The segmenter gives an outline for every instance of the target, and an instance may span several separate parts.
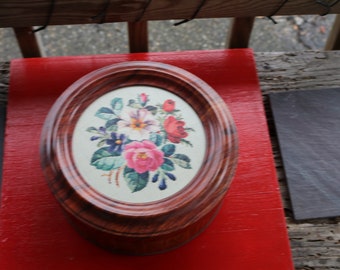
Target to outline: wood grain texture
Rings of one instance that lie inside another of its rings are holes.
[[[298,91],[293,91],[270,94],[270,103],[272,112],[274,117],[277,134],[280,144],[280,150],[284,165],[284,169],[288,184],[295,220],[340,216],[340,191],[339,180],[340,170],[339,166],[340,160],[340,139],[338,135],[340,132],[340,89],[322,89],[324,90]]]
[[[50,25],[98,23],[101,22],[102,16],[98,16],[106,9],[105,22],[118,22],[125,21],[134,22],[139,19],[146,5],[146,1],[134,0],[127,1],[117,0],[110,1],[110,4],[106,10],[107,1],[88,0],[78,1],[59,0],[55,2],[54,14],[51,16]],[[205,3],[196,17],[201,18],[238,17],[270,16],[277,10],[282,1],[276,0],[258,0],[254,1],[240,0],[225,1],[223,0],[210,0]],[[18,27],[44,25],[47,21],[51,0],[42,0],[31,2],[23,0],[15,1],[5,0],[0,2],[0,27]],[[143,20],[187,19],[191,18],[197,9],[201,2],[200,0],[188,1],[177,1],[157,0],[150,3],[143,14]],[[313,1],[303,0],[296,0],[294,1],[288,1],[277,13],[277,15],[318,14],[325,14],[325,8]],[[331,8],[331,13],[340,13],[340,5],[338,4]]]
[[[232,22],[232,27],[228,38],[226,42],[228,48],[232,49],[233,48],[247,48],[248,46],[252,30],[255,18],[256,17],[245,17],[241,18],[234,18]]]
[[[128,25],[129,46],[129,49],[131,53],[144,52],[148,52],[148,25],[147,21],[144,21],[140,22],[129,22]]]
[[[116,252],[130,254],[151,254],[163,252],[172,249],[189,241],[211,222],[211,218],[215,216],[223,198],[229,187],[236,168],[238,151],[237,134],[233,120],[223,100],[217,95],[213,89],[198,78],[182,69],[160,63],[141,61],[132,61],[127,63],[109,66],[89,74],[72,84],[55,103],[46,119],[42,135],[41,156],[42,164],[49,186],[56,198],[65,210],[71,216],[74,224],[84,223],[78,228],[92,241]],[[96,192],[80,174],[73,159],[72,146],[72,139],[75,126],[86,108],[101,96],[118,89],[136,85],[141,85],[165,89],[186,101],[195,110],[204,126],[204,130],[207,140],[207,149],[201,169],[197,173],[195,179],[178,194],[154,203],[123,203]]]
[[[31,31],[33,31],[33,27],[16,27],[18,28],[14,28],[14,30],[18,44],[20,48],[21,54],[22,52],[23,57],[27,58],[34,57],[40,57],[42,56],[39,46],[35,33]]]
[[[7,104],[8,96],[9,78],[9,71],[10,63],[6,62],[0,62],[0,104],[5,105]]]
[[[283,167],[272,116],[269,105],[268,98],[268,94],[284,91],[302,91],[308,89],[338,88],[340,84],[340,51],[329,52],[309,51],[307,52],[256,53],[255,56],[262,91],[271,138],[275,160],[286,217],[294,263],[296,269],[311,269],[315,270],[336,269],[340,269],[339,258],[340,248],[339,244],[340,236],[340,218],[315,219],[298,222],[294,220],[285,176],[283,171]]]
[[[331,32],[330,32],[325,46],[325,50],[340,50],[340,15],[338,14],[335,19]]]
[[[233,51],[217,51],[201,54],[189,52],[142,54],[88,57],[76,57],[18,60],[17,64],[13,63],[11,73],[18,75],[11,81],[9,120],[6,130],[7,134],[19,134],[15,136],[7,136],[8,144],[5,156],[6,161],[4,172],[12,181],[4,181],[2,203],[1,219],[3,231],[1,244],[1,262],[7,270],[23,264],[28,269],[35,269],[41,265],[47,268],[80,268],[89,269],[114,265],[116,269],[173,269],[173,261],[179,269],[227,269],[292,269],[285,225],[268,134],[251,50],[235,50]],[[144,60],[164,62],[182,67],[207,82],[220,94],[231,110],[239,132],[240,158],[234,181],[217,217],[205,232],[188,244],[170,253],[154,256],[128,258],[107,253],[84,240],[69,226],[49,191],[40,170],[31,170],[29,182],[25,172],[28,168],[39,167],[38,157],[39,131],[47,111],[63,89],[80,77],[92,70],[111,64],[131,60]],[[12,166],[20,161],[13,161],[18,155],[16,149],[19,139],[25,155],[25,163],[20,163],[21,169],[17,170]],[[21,117],[30,116],[34,109],[34,117],[27,122]],[[17,131],[29,126],[33,126],[24,134]],[[6,236],[3,232],[11,230],[10,236]],[[21,256],[17,256],[18,251],[23,251]],[[58,76],[52,76],[58,70]],[[29,88],[23,87],[28,82]],[[24,66],[18,63],[25,61]],[[22,226],[28,222],[30,226]],[[53,245],[48,239],[53,239]]]

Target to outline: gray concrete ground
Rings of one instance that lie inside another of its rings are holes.
[[[106,24],[84,25],[50,26],[37,34],[47,56],[80,55],[120,53],[128,53],[127,27],[125,23],[110,23]],[[274,18],[279,24],[274,24],[266,18],[257,18],[255,23],[250,42],[250,47],[257,51],[294,51],[314,49],[323,49],[329,32],[332,26],[335,16],[329,15],[323,17],[310,15],[308,16],[278,16]],[[178,26],[173,26],[174,21],[155,21],[149,22],[149,50],[153,52],[160,51],[170,51],[204,49],[221,49],[225,47],[226,37],[230,28],[230,19],[197,19]],[[11,28],[0,29],[0,61],[22,57]]]

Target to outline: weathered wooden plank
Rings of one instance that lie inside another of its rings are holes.
[[[253,27],[255,17],[245,17],[241,18],[234,18],[232,22],[232,26],[229,37],[227,39],[227,48],[247,48],[249,43],[249,41]]]
[[[322,52],[310,52],[264,53],[260,52],[255,54],[257,65],[257,69],[261,88],[264,95],[264,104],[266,109],[269,128],[277,171],[280,184],[281,194],[286,215],[286,219],[295,268],[299,270],[311,269],[316,270],[340,269],[340,262],[339,258],[340,250],[340,217],[334,218],[316,219],[300,222],[295,221],[292,214],[290,198],[288,193],[286,179],[283,170],[281,157],[277,141],[277,137],[267,97],[268,93],[296,90],[335,88],[340,86],[340,51]]]
[[[255,55],[257,63],[258,74],[262,91],[265,95],[271,92],[281,91],[300,90],[312,89],[335,88],[340,86],[340,51],[328,52],[311,52],[297,52],[275,53],[256,53]]]
[[[10,64],[7,62],[0,62],[0,105],[6,105],[7,103],[8,92],[9,82],[9,68]]]
[[[340,15],[337,15],[335,20],[331,31],[329,35],[325,46],[325,50],[340,50]]]
[[[39,45],[38,41],[34,32],[33,31],[33,27],[16,27],[18,28],[14,28],[15,35],[22,54],[24,58],[36,57],[40,57],[42,56]]]
[[[278,11],[276,10],[282,5],[282,0],[256,0],[252,1],[244,0],[215,0],[205,1],[202,7],[200,8],[202,0],[183,1],[172,1],[164,0],[150,1],[132,0],[128,1],[118,0],[86,0],[78,1],[60,0],[56,1],[46,0],[29,1],[23,0],[12,1],[10,0],[2,0],[0,3],[0,27],[15,27],[44,25],[48,22],[53,25],[97,23],[104,22],[115,22],[128,21],[133,22],[139,19],[142,12],[144,20],[190,19],[199,10],[195,18],[241,17],[271,16],[277,11],[278,15],[317,14],[324,14],[326,9],[315,1],[303,0],[287,1]],[[340,4],[336,4],[330,9],[330,13],[340,13]],[[53,11],[51,8],[51,3],[54,3]],[[51,9],[53,14],[49,16]]]

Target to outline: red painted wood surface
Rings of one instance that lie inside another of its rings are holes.
[[[99,268],[124,269],[293,269],[285,223],[260,91],[253,58],[252,50],[222,50],[224,51],[159,53],[30,59],[13,60],[11,67],[10,93],[7,120],[1,209],[0,264],[0,269],[86,269]],[[150,60],[168,63],[188,70],[210,84],[226,101],[233,115],[239,134],[239,162],[235,178],[218,215],[206,231],[189,243],[171,252],[159,255],[140,257],[130,257],[115,255],[96,247],[78,235],[66,220],[60,208],[49,190],[43,177],[39,162],[39,138],[43,121],[50,107],[60,93],[74,81],[89,72],[106,65],[129,60]]]

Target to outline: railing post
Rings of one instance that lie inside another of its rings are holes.
[[[138,22],[129,22],[128,25],[129,46],[131,54],[132,53],[139,52],[147,52],[148,50],[148,36],[147,21],[142,21]]]
[[[22,54],[25,58],[37,57],[41,57],[42,55],[39,45],[39,43],[34,32],[32,27],[15,27],[17,28],[13,28]]]
[[[255,18],[256,17],[245,17],[241,18],[233,18],[231,30],[226,42],[227,48],[247,48],[248,46],[252,30]]]
[[[340,15],[338,14],[335,19],[331,32],[330,32],[326,43],[325,50],[340,50]]]

